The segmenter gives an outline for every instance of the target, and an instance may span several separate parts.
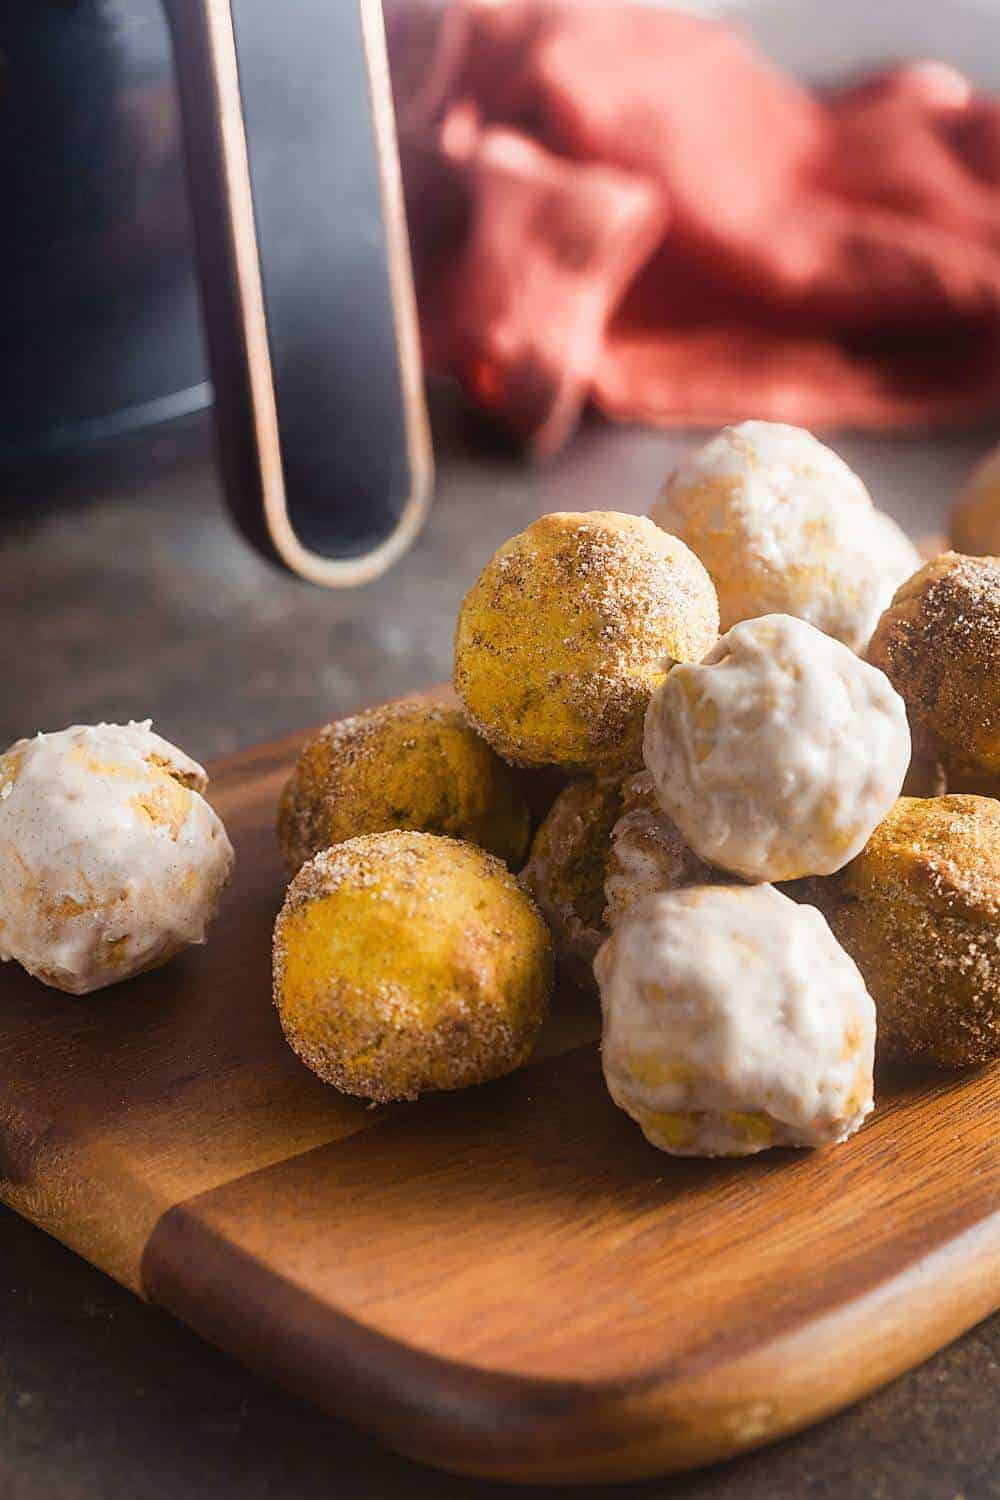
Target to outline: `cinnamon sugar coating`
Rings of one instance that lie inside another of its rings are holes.
[[[610,850],[611,831],[623,808],[620,778],[587,778],[572,783],[559,794],[535,835],[529,860],[521,874],[522,884],[529,890],[549,924],[561,973],[580,989],[595,989],[592,967],[594,956],[607,935],[605,916],[604,874]]]
[[[423,832],[394,830],[355,838],[318,853],[292,879],[274,931],[273,994],[287,1042],[314,1073],[344,1092],[381,1102],[414,1098],[426,1091],[465,1087],[512,1071],[529,1058],[546,1009],[552,984],[553,960],[548,931],[532,900],[498,859],[467,843]]]
[[[900,798],[858,857],[832,877],[801,882],[794,894],[820,907],[836,936],[858,965],[876,1003],[880,1054],[900,1060],[962,1067],[1000,1059],[1000,803],[989,797],[951,795],[937,798]]]
[[[499,548],[463,601],[456,634],[454,684],[473,723],[505,759],[523,766],[553,765],[596,774],[620,774],[641,766],[642,714],[669,661],[699,660],[717,639],[718,613],[714,588],[702,564],[684,544],[641,517],[610,512],[547,514]]]
[[[279,800],[278,837],[291,874],[322,849],[362,834],[401,828],[441,834],[475,843],[517,869],[525,855],[530,834],[530,814],[516,774],[469,725],[459,709],[406,698],[330,724],[305,745]]]
[[[928,563],[901,587],[876,627],[867,658],[883,670],[906,703],[915,758],[941,763],[949,790],[993,793],[1000,788],[1000,557],[973,557],[947,552]]]

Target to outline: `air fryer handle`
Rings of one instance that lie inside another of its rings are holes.
[[[240,528],[257,547],[303,576],[330,586],[357,584],[380,573],[404,550],[420,526],[431,484],[431,457],[381,7],[372,0],[167,0],[180,86],[208,342],[228,503]]]

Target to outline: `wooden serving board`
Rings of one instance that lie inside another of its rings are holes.
[[[0,1192],[7,1202],[133,1290],[169,1310],[211,1340],[413,1456],[448,1469],[526,1481],[578,1481],[639,1476],[704,1463],[774,1439],[851,1402],[925,1357],[1000,1305],[1000,1071],[882,1081],[876,1116],[848,1145],[813,1153],[773,1152],[744,1163],[677,1161],[655,1151],[609,1100],[600,1079],[595,1003],[567,994],[558,1001],[535,1061],[519,1074],[475,1090],[376,1111],[334,1093],[302,1067],[284,1044],[270,997],[269,931],[284,888],[272,827],[277,796],[299,742],[290,740],[242,754],[215,767],[211,792],[238,849],[237,875],[209,944],[159,971],[85,1001],[59,997],[9,966],[0,977]]]

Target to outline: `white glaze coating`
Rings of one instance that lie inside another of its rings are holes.
[[[625,810],[612,829],[604,887],[606,901],[605,921],[612,929],[632,905],[646,895],[687,885],[708,883],[718,874],[703,863],[688,846],[677,827],[658,806],[652,777],[646,771],[634,774],[622,785],[622,797]]]
[[[770,886],[700,886],[646,897],[631,908],[594,960],[604,1019],[601,1063],[614,1102],[639,1123],[650,1143],[676,1155],[748,1155],[775,1145],[815,1146],[844,1139],[857,1130],[873,1106],[875,1008],[859,972],[816,909],[795,903]]]
[[[891,518],[875,509],[864,485],[840,457],[805,430],[784,424],[753,421],[725,428],[678,467],[649,513],[661,528],[681,538],[700,557],[716,584],[723,632],[741,620],[776,612],[797,615],[861,653],[898,586],[921,566],[918,551]]]
[[[233,864],[233,851],[221,820],[202,796],[208,777],[199,765],[152,731],[148,722],[119,725],[76,726],[17,742],[0,759],[0,960],[14,960],[46,983],[73,994],[85,994],[161,964],[187,944],[202,943]]]
[[[858,854],[899,794],[911,757],[905,705],[885,675],[834,639],[788,615],[771,615],[735,625],[700,663],[674,666],[651,698],[645,724],[644,755],[660,804],[701,859],[754,882],[833,873]]]

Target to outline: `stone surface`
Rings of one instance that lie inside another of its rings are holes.
[[[7,648],[0,708],[0,742],[74,721],[152,716],[158,730],[199,760],[342,713],[360,702],[391,696],[450,674],[454,621],[461,598],[497,545],[546,510],[597,508],[646,511],[678,456],[704,438],[588,424],[565,453],[548,466],[533,466],[493,446],[443,397],[434,406],[439,485],[427,527],[411,552],[389,575],[359,590],[326,592],[281,573],[251,553],[228,524],[211,465],[197,454],[181,468],[155,462],[134,467],[127,482],[20,505],[0,534],[0,623]],[[833,443],[871,488],[874,498],[917,536],[938,529],[959,482],[991,440],[982,433],[920,441],[856,439]]]
[[[495,445],[444,396],[434,406],[440,484],[430,520],[421,541],[389,577],[356,592],[327,594],[278,573],[250,553],[228,527],[204,443],[157,443],[115,479],[100,475],[83,495],[65,488],[43,500],[10,494],[0,545],[0,626],[6,647],[5,689],[0,698],[0,746],[21,735],[77,721],[152,716],[159,730],[200,760],[448,675],[457,603],[495,546],[540,513],[556,509],[646,509],[675,458],[699,438],[587,426],[566,454],[546,468],[532,467]],[[443,1477],[388,1454],[369,1439],[276,1390],[135,1299],[13,1214],[0,1209],[0,1500],[298,1500],[334,1494],[345,1500],[508,1496],[506,1487]],[[1000,1496],[1000,1318],[996,1318],[856,1408],[772,1449],[704,1473],[594,1494],[753,1500],[804,1495],[829,1500],[989,1500]],[[994,434],[832,442],[866,481],[878,502],[917,536],[937,529],[963,476]]]

